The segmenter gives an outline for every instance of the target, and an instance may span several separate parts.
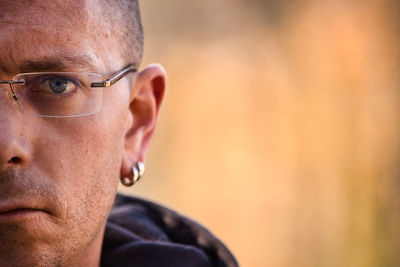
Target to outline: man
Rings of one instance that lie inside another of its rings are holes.
[[[160,65],[152,65],[140,71],[136,71],[142,56],[142,33],[137,0],[56,0],[14,1],[0,0],[0,72],[1,76],[0,113],[0,266],[236,266],[235,260],[221,243],[200,226],[158,205],[134,198],[118,196],[109,219],[120,178],[124,185],[133,185],[143,174],[143,163],[156,123],[158,113],[165,89],[165,73]]]

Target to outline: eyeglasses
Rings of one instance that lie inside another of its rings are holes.
[[[13,100],[17,101],[21,108],[26,112],[43,117],[79,117],[94,114],[100,112],[103,102],[103,88],[112,86],[128,73],[137,71],[137,65],[130,65],[119,72],[111,78],[105,80],[100,74],[80,72],[45,72],[25,73],[16,75],[12,80],[0,80],[0,84],[9,84],[10,88],[10,93]]]

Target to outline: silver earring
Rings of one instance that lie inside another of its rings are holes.
[[[144,174],[145,170],[145,166],[143,162],[139,161],[138,161],[136,165],[137,169],[138,169],[139,175],[137,181],[139,181]]]
[[[125,186],[129,187],[132,186],[141,179],[142,176],[144,175],[145,167],[144,163],[140,161],[138,161],[135,166],[132,167],[132,172],[133,176],[131,177],[121,177],[121,183]]]

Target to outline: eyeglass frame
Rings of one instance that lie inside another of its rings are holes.
[[[105,88],[110,87],[116,83],[120,80],[130,72],[137,72],[138,68],[139,67],[135,64],[130,64],[125,68],[121,70],[116,74],[110,78],[106,79],[105,81],[99,82],[95,82],[91,83],[91,88]],[[6,84],[10,85],[11,93],[12,91],[12,96],[15,101],[19,101],[19,97],[14,90],[12,86],[14,84],[18,84],[25,83],[25,81],[23,80],[18,80],[14,81],[8,80],[0,80],[0,84]],[[53,117],[57,118],[74,117],[78,117],[82,116],[91,115],[92,114],[84,114],[76,116],[50,116],[38,114],[33,114],[35,115],[45,117]],[[20,73],[16,75],[15,76],[27,74],[28,73]],[[48,73],[46,72],[37,72],[40,73]],[[64,73],[62,72],[57,72],[60,73]]]
[[[91,83],[91,87],[93,88],[100,87],[109,87],[115,84],[116,83],[126,75],[130,72],[137,72],[138,68],[135,64],[132,64],[120,71],[111,78],[104,80],[106,81],[100,82]]]

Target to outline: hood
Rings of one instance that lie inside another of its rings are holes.
[[[144,267],[177,267],[181,266],[206,267],[212,266],[223,267],[234,267],[238,265],[231,253],[219,240],[201,225],[169,209],[157,204],[141,199],[118,194],[106,226],[102,250],[101,267],[109,266],[118,267],[129,266]]]

